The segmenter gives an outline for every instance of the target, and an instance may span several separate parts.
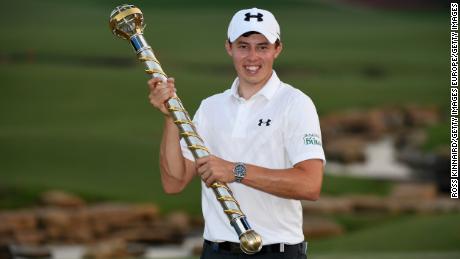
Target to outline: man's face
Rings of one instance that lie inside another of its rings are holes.
[[[266,37],[261,34],[252,34],[247,37],[241,36],[232,43],[233,44],[226,43],[226,49],[228,53],[232,58],[237,73],[241,84],[256,87],[260,87],[264,85],[271,76],[274,61],[278,56],[282,49],[281,43],[276,47],[267,40]]]

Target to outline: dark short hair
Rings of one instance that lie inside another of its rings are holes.
[[[245,37],[249,37],[250,35],[257,34],[262,34],[256,31],[250,31],[248,32],[247,32],[241,35],[241,36]],[[275,47],[278,47],[280,45],[280,41],[281,40],[277,39],[274,44],[275,44]],[[228,42],[231,46],[232,42],[229,40],[231,39],[228,39]]]

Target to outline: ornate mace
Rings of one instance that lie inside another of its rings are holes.
[[[132,5],[120,5],[114,9],[110,15],[110,19],[109,23],[113,34],[123,39],[130,41],[136,53],[139,60],[145,64],[146,68],[145,72],[155,77],[159,77],[165,83],[167,76],[156,58],[151,47],[147,43],[143,35],[143,30],[145,26],[143,22],[143,15],[140,9]],[[225,183],[215,182],[211,186],[225,213],[228,217],[239,238],[242,251],[248,254],[253,254],[258,252],[262,247],[262,240],[259,234],[254,231],[250,226],[245,215],[241,210],[231,191]],[[180,132],[180,136],[184,138],[195,159],[205,157],[210,155],[210,151],[206,148],[202,139],[198,134],[187,112],[178,97],[174,96],[168,100],[166,105],[176,124]]]

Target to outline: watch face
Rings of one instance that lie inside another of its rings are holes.
[[[241,164],[237,164],[235,167],[235,175],[239,177],[244,177],[246,172],[245,166]]]

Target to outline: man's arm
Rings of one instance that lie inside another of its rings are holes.
[[[309,159],[297,163],[293,168],[285,169],[270,169],[248,164],[246,164],[247,172],[241,183],[254,188],[280,197],[292,199],[305,200],[317,200],[320,194],[323,176],[323,161],[320,159]],[[220,181],[226,183],[236,181],[233,173],[234,163],[224,160],[214,156],[202,158],[197,160],[198,173],[208,187],[215,181]]]
[[[196,172],[194,162],[191,161],[183,157],[180,145],[179,131],[168,111],[165,105],[165,102],[174,95],[175,90],[174,85],[174,79],[169,78],[167,84],[162,84],[159,79],[152,79],[148,82],[150,90],[149,98],[152,105],[164,114],[164,121],[163,134],[160,149],[160,166],[161,178],[164,191],[169,194],[177,193],[181,192],[192,179]]]
[[[192,179],[196,172],[194,162],[191,161],[183,157],[180,145],[179,131],[177,127],[174,123],[172,117],[165,117],[164,128],[162,140],[160,148],[160,169],[163,188],[166,193],[172,194],[181,192]]]
[[[323,175],[323,161],[318,159],[312,159],[299,162],[293,168],[285,169],[269,169],[247,164],[247,172],[246,176],[242,181],[242,183],[268,193],[285,198],[304,200],[310,200],[314,201],[319,199],[321,190]]]

